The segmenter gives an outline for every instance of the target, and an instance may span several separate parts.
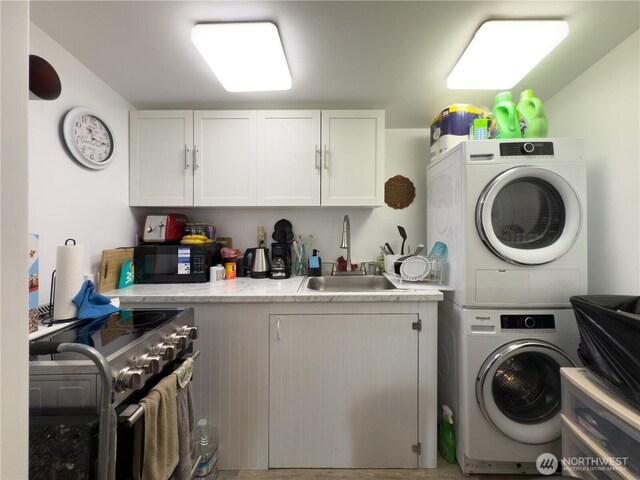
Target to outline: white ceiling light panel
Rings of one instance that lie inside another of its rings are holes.
[[[209,66],[213,71],[225,89],[230,92],[247,92],[281,90],[291,89],[291,77],[277,27],[271,22],[255,22],[253,23],[236,23],[198,24],[192,28],[191,39]]]
[[[512,88],[565,38],[569,31],[567,22],[558,20],[544,21],[523,20],[495,21],[486,22],[480,26],[467,48],[447,79],[447,88],[452,89],[472,89],[503,90]]]

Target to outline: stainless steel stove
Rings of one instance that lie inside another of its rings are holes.
[[[192,341],[199,335],[194,320],[193,310],[172,308],[165,309],[135,308],[126,309],[102,319],[75,322],[67,327],[40,338],[35,342],[79,343],[94,347],[107,361],[111,370],[113,391],[113,406],[118,406],[134,393],[143,390],[146,383],[156,378],[159,373],[192,350]],[[95,411],[100,397],[100,381],[96,367],[90,360],[78,354],[66,352],[30,358],[30,415],[57,415],[66,410],[78,414],[84,411]]]

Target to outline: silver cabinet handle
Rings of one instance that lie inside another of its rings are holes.
[[[320,165],[321,153],[318,145],[316,143],[315,148],[315,167],[318,171],[320,169]]]
[[[278,317],[278,319],[276,323],[276,331],[277,339],[279,340],[283,337],[281,336],[280,323],[280,317]]]
[[[189,155],[190,151],[189,146],[185,144],[185,169],[187,169],[190,167],[189,160]]]
[[[193,154],[194,158],[194,169],[198,169],[199,167],[198,159],[198,155],[197,155],[199,152],[197,145],[194,145],[194,150]]]
[[[328,155],[328,151],[325,143],[324,148],[324,169],[327,170],[329,169]]]

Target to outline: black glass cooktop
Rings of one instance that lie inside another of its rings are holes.
[[[96,348],[103,356],[107,357],[129,344],[134,342],[149,332],[162,326],[172,321],[182,313],[186,311],[185,309],[122,309],[121,311],[102,318],[82,321],[73,324],[68,327],[37,339],[36,341],[69,342],[85,344]]]

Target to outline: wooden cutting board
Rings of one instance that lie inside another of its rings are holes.
[[[102,293],[111,290],[116,289],[118,286],[120,276],[121,268],[125,260],[133,260],[133,247],[122,247],[117,249],[105,250],[102,253],[102,257],[100,271],[100,275],[98,283],[98,292]]]

